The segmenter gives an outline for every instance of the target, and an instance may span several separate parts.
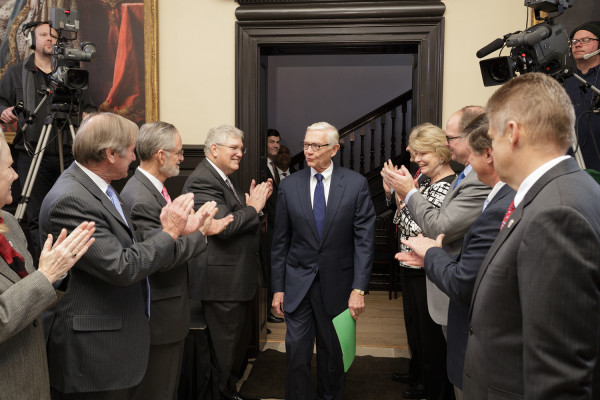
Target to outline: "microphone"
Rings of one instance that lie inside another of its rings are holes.
[[[497,50],[501,49],[504,45],[504,39],[500,38],[498,38],[493,41],[479,50],[476,54],[477,58],[482,58],[488,55]]]
[[[600,53],[600,49],[597,50],[591,53],[587,54],[586,54],[582,57],[586,60],[593,57],[598,54]]]

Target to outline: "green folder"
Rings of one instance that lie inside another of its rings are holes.
[[[342,350],[344,367],[344,371],[347,372],[351,365],[356,355],[356,322],[352,317],[349,309],[347,309],[333,319],[333,324],[337,333],[340,344]]]

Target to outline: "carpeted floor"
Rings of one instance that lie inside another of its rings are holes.
[[[404,372],[408,370],[408,359],[402,358],[384,358],[368,356],[358,356],[354,361],[347,374],[346,385],[344,399],[349,400],[382,400],[403,398],[400,393],[409,387],[392,381],[390,376],[395,372]],[[247,380],[243,385],[240,391],[242,395],[258,398],[264,398],[285,399],[285,354],[274,350],[267,350],[259,354],[255,361]],[[313,379],[315,383],[315,397],[316,395],[316,357],[313,357],[312,365]]]

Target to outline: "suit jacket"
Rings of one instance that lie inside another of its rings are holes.
[[[202,233],[197,234],[178,237],[175,248],[176,253],[174,262],[168,269],[156,272],[149,276],[151,291],[151,307],[150,332],[152,345],[171,343],[183,340],[189,331],[190,313],[188,283],[187,260],[200,252],[204,252],[206,245]],[[136,169],[135,173],[127,182],[121,193],[126,212],[129,212],[136,231],[142,240],[150,238],[152,234],[161,229],[160,214],[163,207],[167,205],[166,200],[153,184],[140,170]],[[200,239],[193,236],[200,235]]]
[[[194,193],[196,209],[208,201],[217,201],[218,212],[215,218],[221,218],[232,213],[235,219],[219,235],[208,236],[207,261],[196,259],[189,262],[194,265],[194,274],[190,274],[190,296],[201,300],[224,301],[249,301],[254,297],[258,283],[259,259],[259,218],[255,209],[251,206],[246,206],[244,193],[236,189],[241,203],[235,197],[231,190],[212,165],[205,159],[199,164],[186,181],[183,189],[184,193],[190,192]]]
[[[475,284],[470,314],[470,332],[466,354],[464,376],[464,399],[508,398],[547,399],[598,399],[600,332],[600,208],[598,204],[600,188],[592,178],[578,167],[574,159],[570,158],[559,163],[542,176],[530,189],[494,242],[483,262]]]
[[[468,314],[475,281],[482,262],[490,247],[500,231],[500,226],[505,214],[515,195],[515,191],[505,184],[494,196],[484,211],[475,221],[465,236],[460,255],[450,255],[440,248],[434,247],[427,251],[425,259],[425,270],[430,280],[450,298],[448,317],[447,346],[447,370],[450,381],[456,386],[462,389],[463,368],[468,336]]]
[[[24,234],[14,216],[6,212],[1,212],[9,231],[5,235],[6,239],[12,243],[14,249],[24,257],[26,268],[30,275],[22,279],[12,270],[2,257],[0,257],[0,333],[0,385],[0,399],[50,399],[50,389],[44,337],[41,318],[42,311],[50,307],[57,299],[57,293],[44,275],[34,269],[32,258],[27,249],[27,242]]]
[[[307,168],[289,176],[280,183],[274,236],[279,239],[272,244],[272,292],[284,292],[284,310],[289,313],[293,312],[305,296],[319,271],[325,307],[330,316],[334,317],[348,308],[348,299],[353,288],[367,291],[370,278],[374,251],[375,213],[366,179],[359,173],[334,165],[321,238],[317,234],[310,197],[311,168]]]
[[[49,233],[56,235],[62,227],[72,230],[84,220],[94,221],[96,225],[95,242],[84,256],[72,268],[69,290],[62,299],[53,309],[55,316],[48,342],[48,357],[51,386],[64,393],[117,390],[132,387],[140,382],[145,372],[150,342],[148,320],[146,313],[146,277],[175,261],[175,243],[167,233],[160,231],[142,243],[141,237],[134,238],[133,223],[126,214],[127,224],[122,218],[110,200],[75,162],[59,178],[42,203],[40,215],[40,228],[43,236]]]
[[[476,218],[480,215],[485,199],[490,192],[491,188],[479,181],[476,172],[472,171],[454,188],[458,177],[451,184],[451,189],[447,194],[440,208],[437,208],[426,199],[418,192],[411,195],[407,204],[409,211],[426,236],[433,239],[442,233],[446,234],[444,241],[444,249],[450,254],[455,254],[459,252],[462,246],[464,236]],[[435,286],[428,278],[426,282],[427,288],[427,302],[430,315],[436,324],[447,325],[449,298]]]
[[[273,191],[272,195],[268,198],[263,211],[267,214],[267,221],[269,230],[271,233],[274,228],[277,201],[278,185],[277,181],[271,172],[269,167],[270,159],[266,158],[263,162],[263,168],[266,172],[266,179],[272,179],[273,183]],[[272,232],[271,235],[272,238]]]

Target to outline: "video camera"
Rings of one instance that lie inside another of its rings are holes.
[[[482,58],[506,46],[512,48],[509,56],[492,58],[480,61],[480,65],[484,86],[499,85],[515,77],[517,72],[523,74],[530,72],[541,72],[557,78],[561,76],[565,68],[570,46],[568,34],[564,30],[560,24],[554,24],[553,18],[563,13],[565,9],[573,6],[573,0],[525,0],[525,6],[534,10],[536,20],[544,20],[544,22],[533,26],[524,31],[516,32],[497,39],[481,49],[476,54],[477,58]],[[540,11],[557,14],[540,19]]]
[[[52,71],[51,78],[58,88],[63,87],[70,89],[79,90],[87,89],[89,82],[89,75],[88,71],[80,68],[80,61],[88,62],[94,60],[96,55],[96,48],[94,44],[88,41],[81,42],[80,49],[76,49],[70,43],[77,38],[77,33],[79,29],[79,16],[78,12],[59,8],[51,8],[49,17],[51,29],[53,28],[58,32],[57,42],[53,47],[51,62]]]

